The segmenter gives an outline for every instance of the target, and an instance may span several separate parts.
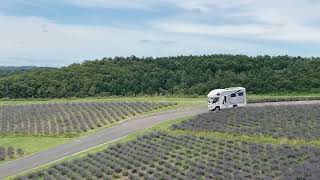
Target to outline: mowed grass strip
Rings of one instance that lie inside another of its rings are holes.
[[[248,102],[251,103],[268,102],[272,102],[291,101],[305,101],[320,100],[320,94],[316,93],[282,93],[280,94],[264,94],[266,95],[260,94],[249,94],[248,97]]]
[[[28,155],[54,147],[60,144],[66,143],[67,142],[71,140],[71,138],[53,137],[40,137],[36,136],[38,137],[0,137],[0,146],[5,147],[13,147],[17,150],[19,148],[23,150],[23,152],[22,156],[17,156],[17,157],[0,162],[0,163],[4,163],[10,160],[16,159],[17,158]]]

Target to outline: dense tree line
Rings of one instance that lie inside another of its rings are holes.
[[[250,57],[242,55],[206,55],[204,56],[185,56],[153,58],[149,57],[143,58],[138,58],[134,56],[128,57],[103,58],[102,60],[86,61],[80,64],[73,64],[67,67],[56,69],[49,69],[32,71],[7,77],[0,78],[0,97],[5,98],[49,98],[72,97],[102,96],[117,95],[125,96],[170,94],[201,95],[206,95],[211,89],[235,86],[242,86],[247,88],[249,92],[254,93],[300,92],[315,92],[320,90],[320,58],[308,58],[284,56],[279,56],[275,57],[265,56]]]

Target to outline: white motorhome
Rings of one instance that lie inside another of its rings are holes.
[[[233,88],[220,89],[216,89],[212,91],[208,94],[208,109],[212,111],[213,110],[218,110],[236,107],[241,107],[246,106],[247,103],[246,98],[246,89],[242,87],[231,87]]]

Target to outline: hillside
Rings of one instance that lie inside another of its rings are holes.
[[[32,66],[0,66],[0,77],[10,76],[13,75],[22,73],[27,72],[34,70],[39,70],[50,69],[48,68]]]
[[[272,57],[268,56],[264,56],[250,57],[242,55],[209,55],[207,56],[187,56],[152,58],[138,58],[134,56],[125,58],[120,57],[112,58],[105,58],[101,60],[87,61],[81,64],[73,64],[67,67],[56,69],[47,69],[28,72],[0,79],[0,98],[47,98],[76,97],[120,95],[146,95],[167,94],[204,95],[212,89],[233,86],[243,86],[247,88],[250,93],[305,92],[318,92],[320,85],[320,58],[307,58],[283,56]]]
[[[0,66],[0,71],[6,72],[13,71],[30,70],[34,68],[36,68],[36,66]]]
[[[29,71],[37,67],[33,66],[0,66],[0,76],[3,76],[12,74],[20,72],[24,72]]]

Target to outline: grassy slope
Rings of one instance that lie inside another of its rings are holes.
[[[31,152],[39,151],[40,150],[46,147],[54,146],[55,145],[59,143],[68,141],[71,138],[67,138],[47,137],[3,137],[0,142],[0,146],[12,146],[18,148],[24,148],[24,150]]]

